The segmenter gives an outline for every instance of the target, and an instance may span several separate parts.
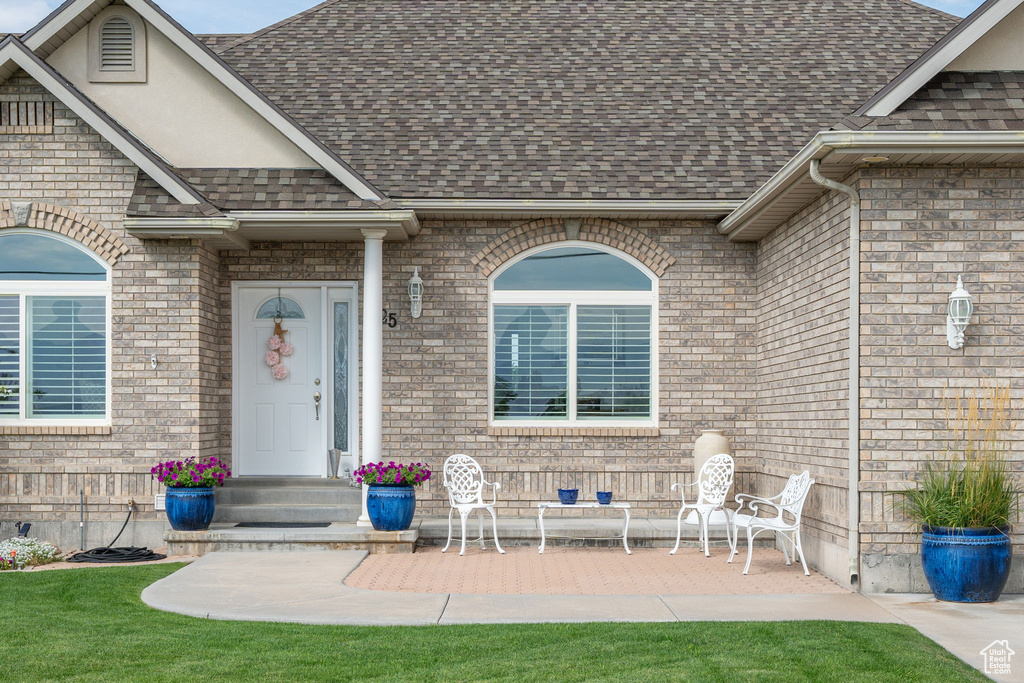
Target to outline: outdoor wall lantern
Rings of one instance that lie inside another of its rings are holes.
[[[964,334],[973,311],[973,305],[971,296],[963,286],[962,276],[958,276],[956,289],[949,295],[947,319],[947,336],[949,347],[953,349],[961,349],[964,344]]]
[[[424,284],[418,273],[418,267],[415,267],[413,276],[410,279],[408,285],[408,291],[411,304],[411,317],[417,319],[422,315],[422,300],[424,289]]]

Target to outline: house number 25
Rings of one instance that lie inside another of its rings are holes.
[[[390,328],[395,328],[397,325],[397,320],[395,312],[390,312],[386,309],[383,309],[383,314],[382,323]]]

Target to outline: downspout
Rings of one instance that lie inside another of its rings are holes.
[[[849,524],[849,568],[851,585],[858,586],[860,570],[860,548],[859,527],[860,517],[859,492],[860,470],[860,444],[859,440],[860,426],[860,324],[859,320],[860,308],[860,195],[854,188],[824,177],[819,172],[819,160],[813,158],[810,163],[810,177],[818,185],[844,193],[850,197],[849,294],[849,400],[848,404],[849,444],[848,452],[849,486],[848,494]]]

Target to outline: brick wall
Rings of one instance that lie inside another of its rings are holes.
[[[849,279],[849,199],[837,192],[823,194],[759,242],[757,260],[758,339],[757,426],[756,449],[762,475],[759,487],[763,494],[776,495],[790,475],[808,469],[815,481],[805,506],[805,550],[815,564],[841,580],[847,578],[848,518]]]
[[[1020,219],[1024,203],[1024,171],[1020,168],[911,168],[867,169],[863,175],[862,416],[862,543],[867,564],[879,563],[881,556],[908,556],[919,552],[919,533],[892,508],[893,492],[906,488],[922,472],[925,461],[944,455],[946,447],[944,393],[968,392],[991,381],[1010,382],[1018,410],[1024,405],[1024,222]],[[977,306],[962,350],[949,349],[945,333],[945,304],[960,272]],[[1008,443],[1016,471],[1024,473],[1024,437],[1018,428]]]
[[[141,504],[141,518],[159,519],[152,509],[153,484],[148,473],[155,460],[223,449],[210,402],[201,398],[203,390],[218,384],[219,350],[207,342],[216,337],[221,315],[215,284],[218,270],[217,255],[189,242],[141,242],[124,233],[121,221],[135,182],[136,166],[22,72],[0,86],[0,101],[53,101],[53,131],[41,134],[0,134],[0,202],[34,202],[31,221],[61,223],[59,231],[76,238],[112,263],[112,428],[73,429],[7,428],[0,438],[0,519],[77,523],[79,489],[85,492],[87,517],[91,523],[122,520],[131,497]],[[7,210],[0,226],[14,224]],[[150,367],[150,356],[157,354],[158,369]],[[66,544],[77,539],[77,531],[63,539]],[[96,537],[89,540],[98,543],[110,538]]]
[[[423,460],[438,468],[449,454],[462,451],[477,457],[502,485],[501,505],[532,515],[536,501],[552,499],[558,486],[577,485],[588,498],[598,489],[609,489],[637,504],[643,513],[666,513],[679,505],[669,493],[670,484],[689,476],[693,441],[701,428],[722,427],[733,440],[742,473],[753,469],[754,327],[754,245],[729,243],[707,222],[640,222],[618,227],[620,246],[652,260],[653,268],[672,260],[661,279],[660,342],[661,386],[659,435],[625,436],[599,431],[533,435],[488,429],[487,284],[491,251],[509,249],[505,234],[521,234],[522,221],[426,221],[420,234],[408,243],[384,243],[384,307],[398,312],[399,326],[384,329],[384,458]],[[249,252],[221,254],[223,309],[229,310],[228,289],[231,280],[362,279],[362,243],[320,244],[256,243]],[[567,237],[562,220],[531,223],[521,249]],[[409,319],[406,284],[417,265],[426,284],[422,318]],[[447,510],[438,481],[425,488],[418,507],[428,514]],[[609,221],[583,221],[579,239],[609,229]],[[652,241],[648,256],[635,247],[645,239]],[[226,351],[229,345],[226,329],[220,344]]]

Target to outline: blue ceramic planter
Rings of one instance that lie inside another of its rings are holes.
[[[564,505],[572,505],[576,503],[578,498],[578,489],[558,489],[559,502]]]
[[[609,505],[612,500],[612,491],[599,491],[596,493],[597,499],[599,504],[604,505]]]
[[[416,507],[415,492],[413,486],[392,486],[370,485],[367,495],[367,512],[374,529],[380,531],[400,531],[408,529],[412,522]]]
[[[167,487],[166,492],[166,513],[172,529],[179,531],[199,531],[208,529],[213,518],[215,505],[214,489],[210,487],[182,488],[177,487]]]
[[[943,601],[984,603],[997,600],[1007,582],[1011,565],[1012,547],[1007,528],[953,528],[924,526],[922,537],[922,565],[929,584],[936,598]]]

